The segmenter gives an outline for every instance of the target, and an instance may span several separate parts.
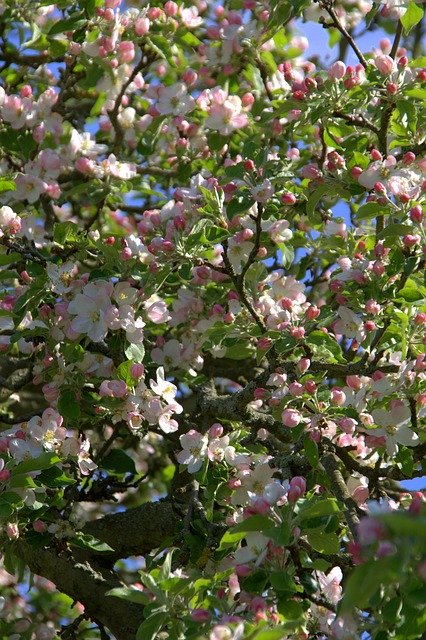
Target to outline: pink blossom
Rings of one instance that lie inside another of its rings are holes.
[[[185,434],[181,435],[179,439],[183,450],[176,455],[177,461],[181,464],[188,465],[188,473],[195,473],[200,470],[206,457],[207,453],[208,439],[205,434],[201,434],[194,430],[190,430]]]

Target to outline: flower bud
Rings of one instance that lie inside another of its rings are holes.
[[[344,62],[339,60],[339,61],[334,62],[330,67],[328,71],[328,78],[332,80],[339,80],[343,78],[346,72],[346,66]]]

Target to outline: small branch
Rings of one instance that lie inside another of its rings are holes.
[[[224,252],[223,255],[223,260],[228,274],[233,282],[238,293],[241,301],[249,312],[260,329],[263,334],[266,330],[264,323],[260,316],[257,313],[248,299],[244,289],[244,285],[235,273],[231,264],[228,257],[228,245],[226,240],[223,241]]]
[[[353,50],[363,67],[367,69],[367,61],[355,42],[352,36],[345,28],[341,23],[339,19],[334,10],[332,2],[329,0],[325,0],[322,2],[320,2],[320,7],[325,9],[330,16],[333,22],[332,24],[344,37]],[[323,21],[324,27],[325,25]]]
[[[354,126],[370,130],[377,135],[379,134],[379,128],[370,121],[363,116],[359,114],[346,114],[338,110],[334,110],[332,113],[333,116],[342,119],[348,123]]]
[[[400,20],[399,19],[397,26],[394,39],[390,53],[390,57],[394,59],[396,55],[400,42],[403,30],[403,26]]]
[[[260,75],[262,80],[265,91],[270,101],[273,101],[274,99],[273,93],[271,91],[268,86],[268,77],[267,70],[264,64],[260,59],[258,56],[256,59],[256,64],[259,70]]]
[[[316,605],[317,606],[324,608],[336,614],[336,609],[335,605],[325,598],[321,596],[317,596],[309,594],[305,591],[300,595]]]
[[[345,507],[344,511],[346,520],[349,528],[354,538],[357,536],[357,526],[359,522],[357,511],[357,505],[349,493],[342,475],[339,468],[338,460],[334,453],[327,453],[321,457],[321,463],[328,476],[330,482],[331,490],[338,500],[343,503]]]
[[[141,53],[141,58],[137,65],[134,68],[128,79],[124,83],[117,97],[112,110],[108,111],[108,113],[110,120],[115,132],[115,138],[112,153],[117,153],[124,139],[123,130],[118,120],[118,115],[122,100],[125,93],[129,86],[134,80],[138,73],[152,62],[154,58],[145,58],[142,51]]]

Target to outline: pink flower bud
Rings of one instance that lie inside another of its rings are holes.
[[[312,380],[308,380],[304,383],[304,387],[306,391],[309,395],[313,395],[316,392],[317,388],[317,387],[316,383]]]
[[[381,309],[380,305],[375,300],[371,299],[368,299],[365,305],[365,310],[369,313],[375,315],[379,314],[381,310]]]
[[[163,8],[167,16],[171,17],[176,15],[178,11],[178,5],[174,2],[172,0],[168,0],[165,4]]]
[[[380,261],[378,260],[374,262],[373,267],[373,271],[376,276],[382,276],[385,270],[384,264]]]
[[[377,149],[372,149],[370,153],[371,158],[375,161],[382,160],[382,156],[381,152]]]
[[[235,567],[235,571],[238,577],[246,577],[252,573],[252,570],[250,566],[246,564],[242,564],[244,565],[238,565]]]
[[[357,424],[355,420],[351,418],[345,417],[340,420],[338,424],[342,431],[343,431],[347,434],[353,434],[355,430]]]
[[[331,66],[328,71],[328,75],[329,79],[334,80],[339,80],[343,78],[346,72],[346,66],[344,62],[339,60],[339,61],[334,62]]]
[[[150,27],[150,20],[147,18],[138,18],[136,21],[134,26],[136,35],[140,36],[144,36],[149,31]]]
[[[297,364],[297,369],[302,373],[306,372],[310,367],[311,363],[310,359],[308,358],[301,358]]]
[[[305,329],[302,327],[291,327],[289,331],[291,336],[298,340],[302,340],[304,338],[305,334]]]
[[[242,105],[247,108],[247,107],[251,107],[251,106],[255,101],[254,95],[250,92],[248,92],[243,95],[241,99]]]
[[[77,171],[81,172],[79,173],[89,174],[93,172],[95,168],[95,164],[94,161],[88,158],[84,157],[80,157],[75,161],[74,165]]]
[[[306,490],[306,480],[304,477],[298,476],[294,476],[290,481],[290,487],[297,487],[301,490],[302,494],[304,494]]]
[[[290,408],[288,408],[283,411],[282,416],[282,420],[284,425],[290,428],[297,427],[301,420],[301,416],[298,411]]]
[[[304,388],[303,385],[298,382],[292,382],[289,386],[289,391],[291,395],[295,397],[300,396],[302,396],[304,392]]]
[[[140,379],[143,376],[145,369],[144,365],[140,363],[135,363],[131,365],[130,369],[130,373],[132,377],[136,380]]]
[[[291,192],[285,192],[285,193],[281,195],[281,202],[286,205],[290,206],[295,204],[297,200],[295,195]]]
[[[393,95],[397,93],[398,91],[398,86],[396,83],[390,82],[391,83],[387,83],[386,88],[387,93],[391,95]]]
[[[414,322],[415,324],[420,326],[421,325],[426,324],[426,313],[420,312],[416,314],[416,315],[414,318]]]
[[[132,251],[130,248],[131,247],[125,247],[122,251],[120,255],[123,260],[126,261],[130,260],[133,256]]]
[[[345,402],[346,400],[346,396],[342,389],[336,387],[332,389],[331,396],[331,400],[332,404],[334,404],[338,406],[342,406]]]
[[[187,69],[182,75],[182,79],[188,87],[193,85],[197,82],[198,76],[198,75],[195,71],[191,69]]]
[[[409,234],[403,237],[403,244],[407,247],[411,247],[416,245],[420,243],[421,239],[420,235]]]
[[[361,485],[358,485],[354,490],[352,493],[352,497],[358,505],[361,505],[365,503],[369,496],[369,492],[368,488]]]
[[[388,75],[392,72],[394,63],[393,59],[389,55],[380,54],[374,59],[374,63],[379,72],[383,75]]]
[[[306,315],[307,319],[312,320],[317,318],[320,314],[320,309],[314,305],[311,305],[306,311]]]
[[[368,332],[372,331],[376,329],[376,325],[374,321],[370,320],[367,321],[363,323],[365,324],[363,325],[366,331]]]
[[[0,482],[6,482],[10,479],[11,473],[8,469],[2,469],[0,472]]]
[[[10,540],[15,540],[19,538],[19,529],[17,524],[15,523],[7,523],[6,528],[6,533]]]
[[[214,439],[219,438],[222,436],[224,430],[222,425],[219,423],[214,423],[210,428],[208,432],[210,438]]]
[[[381,182],[379,181],[374,184],[374,191],[377,193],[382,194],[386,193],[386,188],[384,184]]]
[[[204,609],[195,609],[191,612],[190,616],[192,620],[198,622],[202,623],[207,622],[210,620],[211,616],[210,612],[208,610]],[[169,4],[173,4],[175,3],[171,3]]]
[[[46,529],[47,528],[45,522],[39,519],[36,519],[32,524],[34,530],[39,533],[43,533]]]
[[[421,223],[423,220],[423,210],[421,206],[419,205],[415,205],[417,206],[412,207],[410,211],[410,219],[414,222]]]

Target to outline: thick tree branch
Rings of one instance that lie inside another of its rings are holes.
[[[167,499],[152,503],[145,503],[139,507],[122,512],[107,515],[97,520],[86,523],[83,529],[83,533],[87,533],[104,542],[114,549],[116,557],[127,557],[133,555],[142,555],[163,545],[166,540],[171,540],[176,533],[181,522],[181,518],[174,511],[172,502]]]
[[[143,619],[143,608],[139,605],[105,595],[110,590],[123,585],[112,571],[108,571],[89,562],[76,562],[75,559],[53,549],[46,549],[34,548],[23,539],[19,539],[14,544],[14,554],[22,560],[30,569],[34,573],[44,577],[54,582],[58,589],[75,600],[80,602],[84,605],[86,614],[92,618],[99,620],[115,634],[117,640],[134,640],[137,630]]]

